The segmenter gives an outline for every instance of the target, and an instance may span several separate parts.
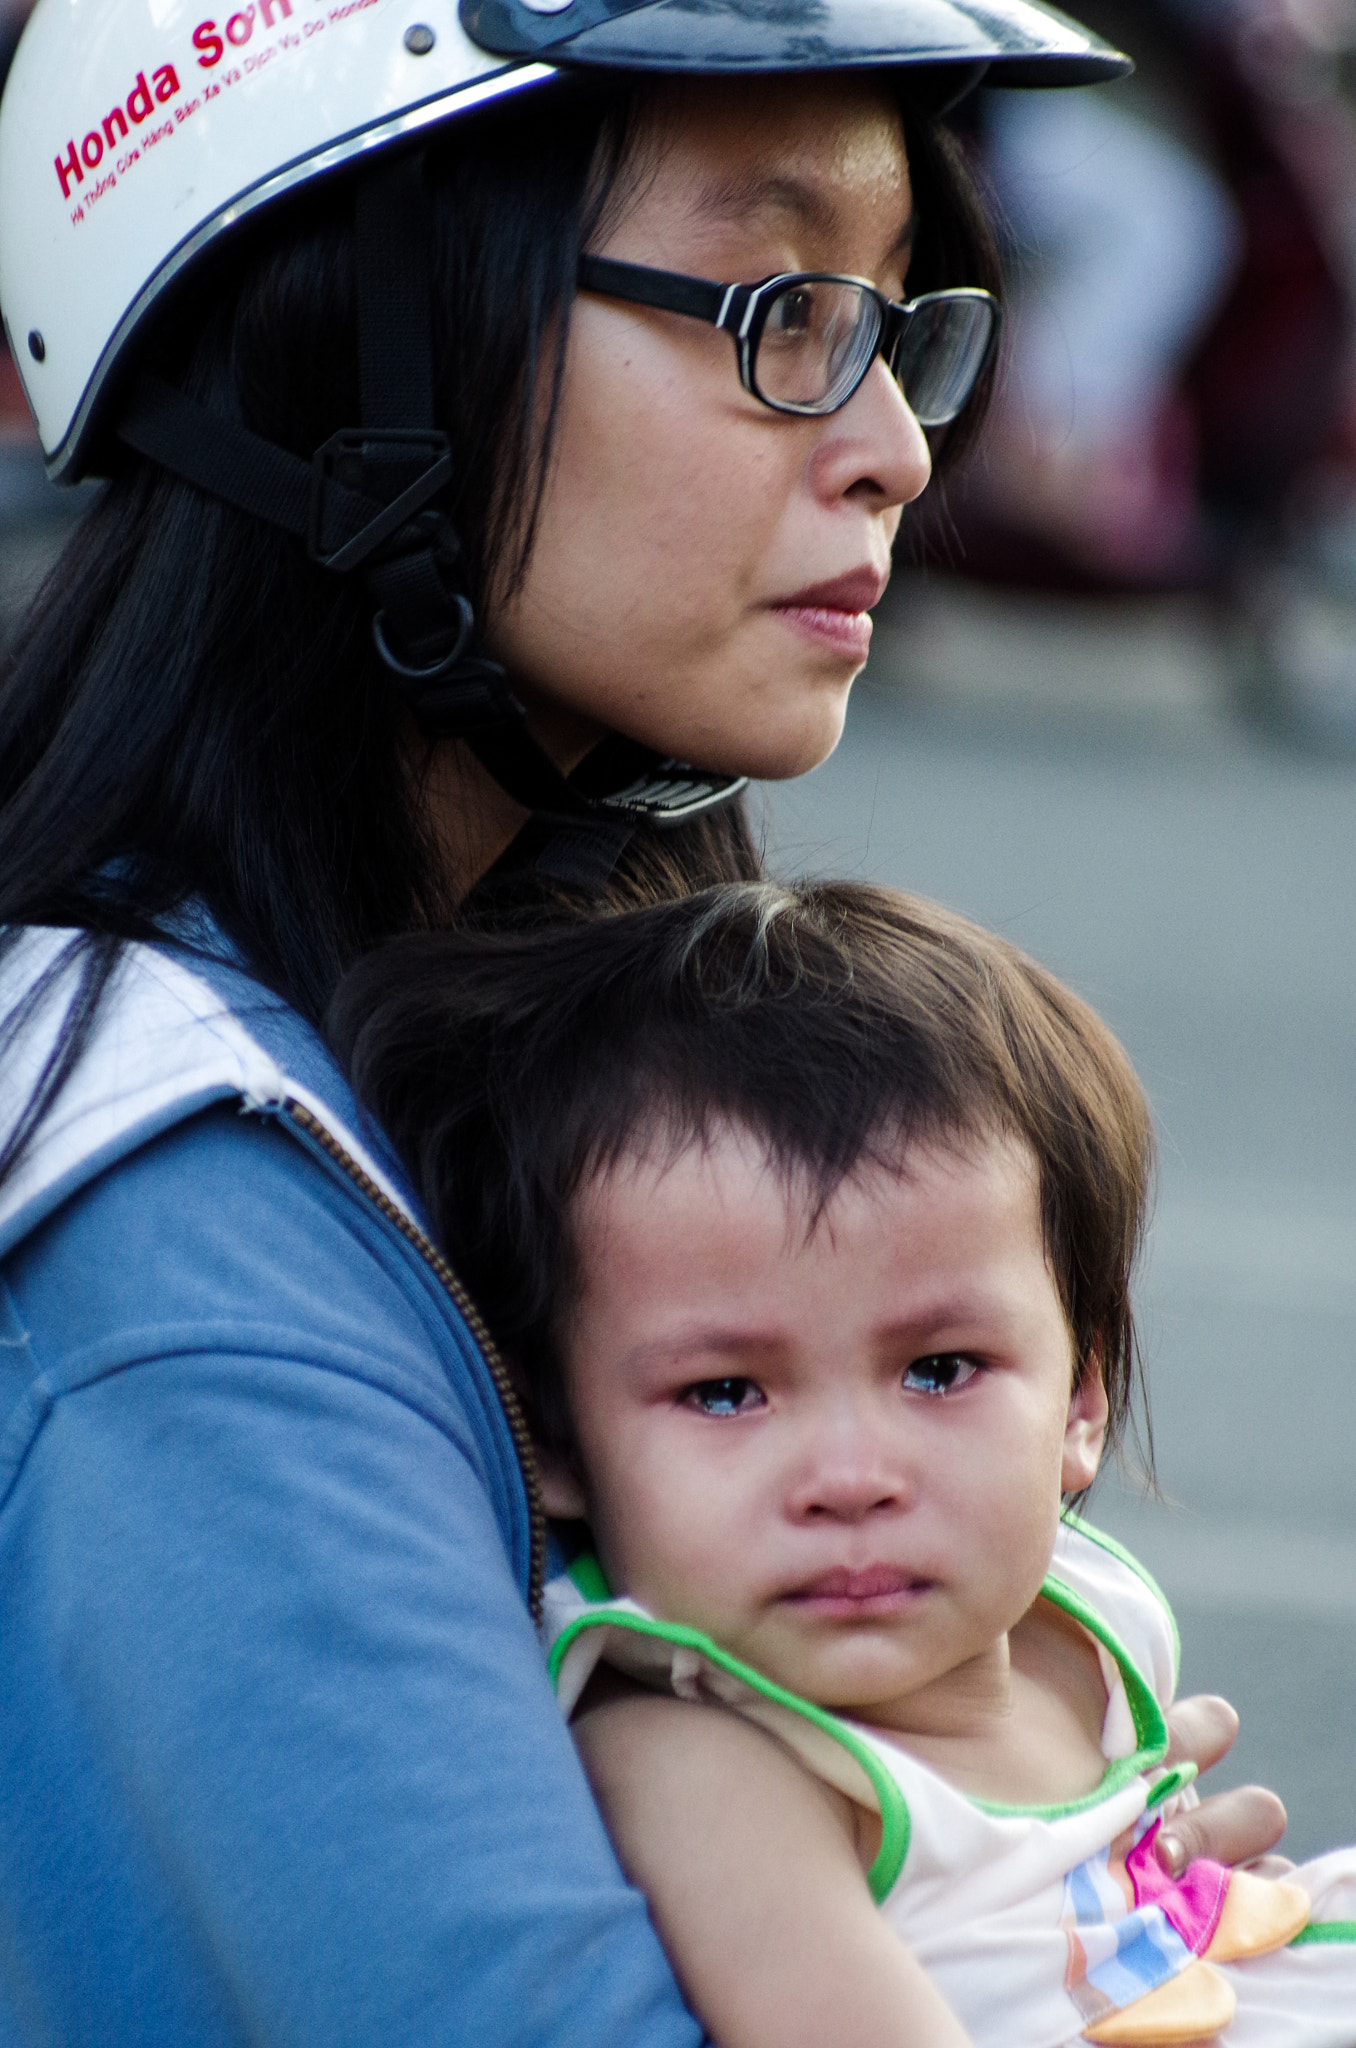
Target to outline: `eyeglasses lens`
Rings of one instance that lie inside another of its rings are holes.
[[[895,355],[894,371],[913,413],[923,427],[940,426],[955,418],[971,394],[986,358],[994,328],[994,309],[986,299],[938,294],[918,299],[910,309]]]
[[[832,410],[852,392],[875,352],[881,329],[881,310],[872,296],[855,285],[836,281],[804,280],[788,287],[769,301],[758,344],[754,375],[759,393],[775,404],[816,412]]]

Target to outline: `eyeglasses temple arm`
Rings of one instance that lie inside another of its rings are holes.
[[[578,287],[606,296],[696,318],[714,325],[727,325],[730,312],[736,300],[740,310],[748,295],[748,287],[734,287],[693,277],[586,254],[579,259],[577,275]]]

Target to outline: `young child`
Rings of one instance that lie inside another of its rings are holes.
[[[1280,1883],[1198,1861],[1174,1883],[1154,1856],[1154,1830],[1183,1797],[1184,1773],[1163,1768],[1178,1642],[1163,1596],[1126,1554],[1070,1511],[1129,1425],[1137,1366],[1130,1289],[1152,1165],[1150,1117],[1127,1058],[1088,1008],[1012,947],[931,906],[868,887],[747,885],[520,937],[413,939],[350,981],[338,1015],[359,1088],[416,1171],[438,1231],[516,1368],[539,1442],[547,1507],[591,1537],[547,1588],[544,1623],[551,1672],[624,1866],[643,1891],[688,1996],[720,2048],[948,2048],[1222,2040],[1236,2048],[1345,2048],[1356,2042],[1356,1852],[1328,1856]]]

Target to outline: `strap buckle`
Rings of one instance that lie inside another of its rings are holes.
[[[445,490],[454,473],[448,435],[435,430],[358,428],[340,430],[318,449],[313,458],[308,543],[310,557],[325,569],[342,574],[362,565]],[[355,531],[355,507],[361,507],[368,517]]]

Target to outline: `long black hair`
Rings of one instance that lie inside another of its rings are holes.
[[[447,923],[458,911],[412,784],[409,733],[373,650],[361,585],[326,575],[297,544],[146,463],[125,456],[55,566],[0,665],[0,927],[67,925],[84,933],[80,989],[46,1079],[0,1157],[1,1176],[79,1055],[123,941],[157,936],[176,907],[197,896],[256,975],[317,1024],[343,971],[368,948],[400,930]],[[456,124],[427,150],[437,240],[434,335],[438,421],[451,437],[456,479],[455,516],[473,600],[511,588],[525,561],[549,455],[578,257],[616,193],[644,90],[616,79],[531,96],[531,107]],[[162,323],[146,359],[186,389],[305,458],[358,415],[352,204],[344,184],[327,183],[284,210],[207,272]],[[952,142],[929,120],[906,116],[921,232],[916,287],[996,279],[994,250]],[[628,876],[662,875],[664,888],[754,873],[759,862],[739,812],[674,835],[662,854],[642,841],[629,856]]]

